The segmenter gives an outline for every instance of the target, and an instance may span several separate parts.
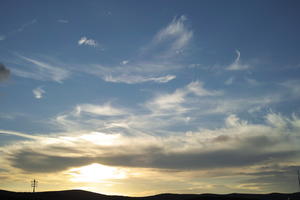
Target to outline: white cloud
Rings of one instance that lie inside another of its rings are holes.
[[[130,109],[112,105],[111,102],[107,102],[103,104],[92,104],[88,103],[80,104],[76,105],[72,110],[61,113],[54,117],[49,121],[50,124],[58,127],[64,130],[69,131],[81,131],[106,130],[112,128],[121,126],[124,122],[122,121],[125,120],[133,113]]]
[[[204,110],[203,113],[206,114],[225,114],[242,112],[247,111],[254,111],[258,109],[266,108],[271,105],[277,103],[281,101],[281,96],[276,94],[266,94],[262,96],[251,97],[237,98],[233,98],[229,96],[225,96],[223,99],[211,99],[208,101],[201,104],[201,107],[202,105]]]
[[[184,132],[180,134],[157,135],[151,134],[142,134],[129,136],[121,132],[115,133],[108,133],[96,131],[74,133],[73,132],[57,135],[51,135],[43,138],[33,137],[37,141],[22,143],[5,148],[7,153],[15,152],[16,157],[20,151],[28,152],[28,147],[36,146],[36,151],[43,155],[55,156],[78,157],[84,158],[89,157],[93,158],[87,162],[94,162],[98,159],[101,164],[115,166],[119,165],[123,158],[128,159],[128,163],[122,163],[123,166],[134,167],[166,168],[183,170],[187,168],[192,169],[203,169],[231,167],[249,166],[253,166],[266,163],[289,162],[286,160],[280,160],[290,152],[300,151],[299,145],[298,128],[293,126],[295,121],[299,122],[299,118],[287,118],[291,123],[290,129],[284,129],[287,125],[279,123],[277,128],[264,123],[258,124],[252,124],[240,119],[235,115],[230,115],[225,120],[225,126],[218,128]],[[28,134],[13,133],[6,133],[27,137]],[[189,159],[192,163],[181,163],[185,159]],[[58,146],[66,147],[67,152],[62,149],[57,149]],[[212,156],[216,156],[215,162],[211,162]],[[292,157],[296,158],[298,154],[293,153]],[[269,156],[275,156],[271,160]],[[71,151],[79,149],[81,151]],[[289,134],[289,138],[285,137]],[[41,145],[33,145],[37,143]],[[178,165],[171,164],[177,163]]]
[[[41,87],[38,87],[32,90],[33,93],[35,98],[39,99],[43,98],[43,94],[45,94],[46,93],[44,89],[40,86]]]
[[[179,105],[185,101],[185,99],[186,93],[182,90],[177,90],[173,93],[169,94],[165,94],[157,96],[156,98],[151,101],[147,103],[147,107],[151,110],[155,110],[155,111],[159,110],[159,111],[168,109],[172,109],[173,111],[178,110],[182,110],[182,107]]]
[[[171,23],[166,27],[159,31],[154,38],[154,43],[163,42],[167,40],[173,39],[173,42],[171,43],[170,50],[174,51],[183,49],[188,44],[191,39],[193,35],[192,31],[187,29],[185,22],[187,20],[186,16],[182,15],[182,16],[173,19]]]
[[[247,125],[247,121],[241,120],[234,114],[229,115],[225,120],[225,123],[227,127],[232,127],[245,126]]]
[[[185,23],[187,19],[185,16],[180,16],[172,20],[172,22],[158,32],[153,38],[149,45],[143,48],[141,53],[138,58],[134,58],[122,61],[119,65],[115,66],[93,65],[89,65],[89,67],[82,69],[86,72],[98,76],[105,81],[110,82],[132,84],[147,82],[166,83],[176,78],[176,76],[172,74],[186,66],[177,61],[180,56],[177,52],[183,52],[184,47],[187,47],[193,35],[193,31],[189,29]],[[79,40],[78,44],[84,44],[88,39],[84,37]]]
[[[48,122],[51,124],[64,130],[65,131],[69,132],[70,131],[78,131],[82,129],[83,129],[83,125],[82,121],[78,122],[75,119],[71,118],[75,115],[79,116],[80,115],[80,111],[79,110],[75,110],[75,112],[64,114],[60,114],[56,116]]]
[[[299,128],[292,125],[300,121],[298,117],[286,118],[292,123],[288,129],[274,126],[264,122],[255,124],[247,122],[234,115],[225,116],[225,125],[218,128],[204,129],[199,124],[199,130],[180,131],[179,133],[155,135],[156,127],[151,127],[149,134],[144,133],[133,135],[127,135],[122,129],[114,133],[103,131],[68,132],[57,134],[49,134],[43,137],[31,137],[31,134],[3,131],[7,134],[33,139],[29,141],[17,141],[4,147],[0,147],[2,168],[6,169],[12,175],[11,181],[15,175],[24,175],[26,171],[34,174],[49,173],[49,181],[58,174],[67,182],[72,178],[80,176],[78,169],[96,163],[110,167],[118,167],[125,173],[124,180],[116,179],[112,182],[108,181],[109,185],[126,185],[134,180],[150,182],[154,177],[161,177],[158,181],[164,184],[176,182],[185,182],[181,191],[190,191],[186,183],[192,180],[198,183],[200,178],[206,182],[213,179],[215,184],[235,182],[229,186],[233,190],[240,186],[240,182],[247,182],[261,184],[259,177],[273,177],[263,184],[273,186],[275,174],[280,175],[280,179],[289,176],[293,177],[294,169],[299,166],[299,139]],[[286,171],[282,171],[282,167],[289,167],[292,172],[286,175]],[[284,179],[286,184],[294,185],[293,181]],[[130,132],[135,130],[129,126]],[[152,184],[157,185],[157,180]],[[156,120],[154,124],[160,122]],[[148,188],[153,187],[149,184]],[[60,162],[64,160],[69,162]],[[139,169],[139,173],[135,172]]]
[[[117,76],[113,76],[109,75],[104,77],[104,80],[108,82],[121,83],[134,84],[139,83],[150,82],[165,83],[170,81],[176,78],[176,76],[172,75],[168,75],[160,77],[152,77],[134,76],[127,75]]]
[[[79,115],[83,113],[98,115],[111,116],[115,116],[122,115],[126,114],[126,111],[123,109],[117,108],[110,105],[112,104],[109,103],[107,103],[103,105],[87,104],[81,104],[76,106],[76,115]]]
[[[89,39],[86,37],[81,37],[79,41],[78,40],[78,45],[86,45],[94,47],[97,47],[98,45],[97,41],[93,39]]]
[[[269,113],[265,116],[267,123],[271,125],[272,126],[277,127],[281,127],[285,128],[289,122],[289,119],[285,117],[284,118],[281,114],[277,114],[272,112],[270,113]]]
[[[71,73],[67,70],[62,67],[61,67],[35,59],[30,58],[23,56],[18,56],[18,57],[27,62],[23,63],[21,67],[25,67],[28,69],[32,69],[30,70],[23,70],[15,68],[11,68],[12,72],[16,75],[21,77],[28,78],[45,81],[54,81],[60,83],[69,77]],[[32,64],[30,65],[27,64]]]
[[[157,96],[157,97],[146,103],[146,107],[154,112],[158,113],[162,113],[168,110],[179,113],[186,112],[191,105],[183,105],[184,103],[189,104],[187,100],[189,95],[194,95],[198,97],[218,96],[223,94],[223,92],[214,90],[212,91],[208,90],[203,87],[203,83],[198,81],[195,81],[190,83],[186,86],[184,88],[180,88],[175,91],[175,92],[168,94],[161,94]]]
[[[15,131],[7,130],[0,129],[0,134],[12,135],[25,138],[32,139],[42,139],[42,137],[40,136],[30,134],[26,133],[19,132]]]
[[[250,68],[250,66],[246,64],[242,64],[240,60],[240,51],[236,50],[237,57],[236,58],[234,62],[230,65],[225,68],[227,70],[235,71],[240,70],[245,70]]]
[[[166,75],[168,76],[156,77],[149,78],[149,81],[152,81],[160,83],[166,83],[176,78],[176,76],[174,75]]]
[[[124,60],[120,63],[123,65],[125,65],[129,63],[131,61],[127,60]]]
[[[195,81],[193,82],[192,82],[186,86],[186,88],[189,92],[193,93],[197,96],[218,96],[224,94],[220,91],[210,91],[206,89],[203,87],[203,83],[199,81]]]
[[[136,153],[136,149],[140,150],[134,158],[128,160],[128,165],[140,167],[166,168],[184,163],[181,159],[188,153],[198,160],[204,159],[202,163],[194,165],[201,168],[203,164],[224,161],[232,159],[248,161],[248,153],[255,153],[255,158],[261,158],[262,153],[270,153],[267,157],[253,163],[270,162],[273,158],[271,153],[280,150],[290,150],[287,144],[284,140],[285,132],[278,130],[283,127],[295,142],[299,142],[299,120],[296,116],[291,119],[278,114],[270,113],[265,116],[265,121],[254,124],[238,117],[238,112],[261,109],[264,105],[268,105],[278,100],[269,95],[245,97],[238,94],[224,96],[223,91],[209,90],[201,81],[194,81],[181,88],[176,89],[169,93],[167,92],[158,95],[151,100],[146,102],[144,107],[138,105],[138,109],[129,111],[123,108],[113,106],[109,103],[99,105],[95,104],[79,104],[69,113],[65,113],[57,117],[57,122],[78,130],[89,130],[79,136],[69,132],[55,140],[51,136],[42,142],[47,145],[40,148],[43,154],[49,154],[53,157],[57,155],[62,156],[71,155],[77,157],[91,155],[92,159],[99,156],[99,162],[105,162],[109,165],[117,165],[115,160],[106,161],[105,154],[112,158],[120,152],[126,152],[124,154]],[[150,59],[146,66],[142,61],[123,60],[119,66],[101,66],[95,67],[96,74],[106,81],[113,82],[131,83],[153,82],[164,83],[174,79],[176,75],[168,75],[173,63],[155,62]],[[46,74],[56,66],[36,60],[22,58],[36,67],[36,71],[42,71]],[[204,121],[211,120],[211,114],[225,121],[224,126],[220,123],[212,128],[207,128]],[[174,24],[163,34],[158,42],[162,42],[168,38],[164,35],[172,36],[177,34],[179,28]],[[213,160],[205,160],[202,156],[204,152],[213,155],[219,149],[221,153],[217,155],[226,155],[220,159],[210,156]],[[282,85],[289,88],[296,94],[300,90],[297,82],[290,82]],[[57,148],[55,152],[44,150],[47,148],[55,150],[55,146],[70,148],[69,152],[60,154],[63,148]],[[44,90],[36,87],[35,98],[42,98]],[[172,156],[171,165],[156,165],[162,160],[167,162],[168,156]],[[228,149],[238,151],[237,157],[226,154]],[[22,147],[15,145],[21,150],[34,145],[26,143]],[[25,71],[22,76],[33,76],[37,74]],[[230,77],[225,83],[229,85],[233,83],[234,78]],[[181,39],[186,42],[178,42],[179,46],[183,47],[187,44],[186,39]],[[240,53],[237,51],[238,57],[234,62],[240,65]],[[65,80],[57,78],[43,76],[53,80]],[[265,142],[268,144],[261,148],[258,145]],[[90,132],[90,130],[104,131],[106,132]],[[249,144],[256,148],[247,149]],[[236,66],[231,70],[238,70]],[[20,155],[17,151],[13,155]],[[150,153],[145,150],[150,148]],[[158,160],[155,156],[161,156]],[[163,87],[169,90],[170,87]],[[276,143],[280,141],[280,146]],[[256,142],[251,143],[254,139]]]
[[[178,17],[174,17],[172,21],[168,25],[157,32],[150,43],[142,48],[142,53],[145,57],[145,55],[152,57],[156,59],[168,60],[176,58],[178,59],[184,52],[193,37],[193,31],[189,29],[186,23],[187,21],[187,17],[183,15]]]
[[[237,97],[226,93],[221,90],[210,90],[204,87],[202,82],[196,81],[177,89],[173,92],[169,93],[161,93],[144,104],[145,108],[149,109],[153,114],[180,118],[182,119],[187,116],[191,118],[190,122],[201,119],[206,116],[211,116],[219,117],[225,114],[242,113],[248,112],[250,114],[254,114],[260,110],[269,108],[271,106],[284,100],[282,98],[282,94],[266,93],[260,96]],[[163,118],[164,122],[169,119]]]
[[[58,19],[57,22],[62,23],[69,23],[69,21],[65,19]]]
[[[104,81],[118,83],[134,84],[148,82],[165,83],[170,81],[176,78],[176,75],[167,74],[165,73],[173,68],[176,69],[176,64],[172,65],[168,64],[152,63],[132,63],[118,66],[113,66],[91,65],[87,68],[81,69],[88,73],[97,76],[104,80]],[[162,76],[162,74],[166,74],[165,75]]]

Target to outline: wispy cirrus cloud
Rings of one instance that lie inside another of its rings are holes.
[[[176,65],[153,63],[133,63],[120,66],[110,66],[112,67],[100,65],[90,65],[89,68],[85,68],[84,71],[92,75],[95,75],[107,82],[134,84],[149,82],[166,83],[176,78],[176,76],[171,74],[166,73],[171,68],[175,69]]]
[[[129,60],[125,60],[120,63],[120,65],[110,66],[105,66],[100,64],[94,65],[89,65],[89,68],[85,68],[85,72],[99,76],[103,80],[108,82],[132,84],[142,83],[147,82],[166,83],[176,78],[176,77],[173,73],[177,70],[184,68],[184,66],[177,60],[181,57],[178,53],[184,50],[189,44],[193,36],[193,31],[188,28],[186,24],[187,18],[183,15],[175,18],[165,27],[164,27],[156,33],[150,43],[142,48],[142,52],[140,56]],[[85,36],[79,41],[82,45],[88,40]]]
[[[203,82],[198,81],[194,81],[192,82],[186,86],[187,90],[189,91],[197,96],[218,96],[223,94],[223,92],[214,90],[208,90],[204,88],[203,83]]]
[[[155,128],[158,134],[162,129],[183,123],[184,126],[196,113],[201,115],[215,108],[216,100],[219,96],[223,95],[223,91],[211,90],[205,88],[203,83],[198,81],[194,81],[182,88],[177,89],[171,93],[161,93],[156,95],[151,99],[141,104],[139,109],[133,109],[111,106],[110,102],[98,105],[96,104],[79,104],[71,111],[62,113],[53,118],[52,122],[65,130],[82,130],[86,129],[90,130],[95,129],[99,130],[112,131],[117,129],[121,129],[127,133],[130,134],[145,132],[149,132],[149,129]],[[212,102],[207,105],[207,101]]]
[[[37,139],[42,137],[39,136],[26,133],[19,132],[15,131],[7,130],[1,130],[0,128],[0,134],[11,135],[17,136],[30,139]]]
[[[42,87],[41,85],[40,87],[38,87],[32,90],[33,94],[36,99],[40,99],[44,97],[43,96],[46,92]]]
[[[150,45],[150,48],[154,48],[156,46],[160,46],[161,44],[169,46],[168,47],[165,52],[166,56],[168,56],[176,54],[182,50],[188,45],[191,40],[193,36],[193,31],[189,29],[188,28],[185,23],[187,19],[188,18],[184,15],[180,15],[182,16],[176,17],[174,18],[171,23],[164,28],[159,31],[154,37],[153,41]]]
[[[155,112],[162,113],[166,112],[168,109],[169,111],[181,113],[179,112],[185,112],[189,110],[188,107],[185,107],[184,104],[189,104],[191,103],[186,101],[189,95],[195,95],[196,97],[213,96],[219,96],[223,94],[223,92],[221,91],[217,91],[213,90],[213,91],[205,89],[202,82],[196,81],[190,83],[183,88],[178,89],[174,92],[169,94],[161,94],[157,96],[157,97],[146,103],[146,107]]]
[[[127,108],[111,106],[109,102],[101,105],[87,104],[87,107],[80,104],[71,111],[60,114],[51,121],[60,127],[64,130],[101,130],[111,132],[118,130],[127,134],[131,134],[150,133],[159,135],[162,134],[170,134],[175,131],[174,127],[189,130],[190,128],[194,129],[199,123],[203,127],[218,126],[219,119],[227,115],[244,113],[254,115],[258,112],[268,109],[270,106],[284,101],[283,94],[275,94],[271,91],[260,96],[242,97],[234,97],[222,90],[209,89],[209,87],[205,87],[204,83],[199,81],[193,81],[183,87],[179,87],[172,92],[155,92],[153,97],[139,104],[138,108]],[[109,114],[110,108],[113,112]],[[207,119],[213,119],[211,122]],[[117,112],[113,111],[117,109]]]
[[[246,64],[241,63],[240,58],[241,54],[239,50],[236,50],[237,57],[236,58],[234,62],[225,68],[227,70],[233,71],[242,70],[246,70],[250,68],[250,66]]]
[[[65,24],[70,22],[68,21],[70,20],[63,19],[58,19],[57,22]]]
[[[109,75],[104,77],[104,80],[108,82],[121,83],[134,84],[138,83],[151,82],[162,83],[166,83],[176,78],[176,76],[174,75],[169,75],[158,77],[151,77],[135,76],[125,75],[119,76],[115,76]]]
[[[204,118],[208,118],[216,119],[234,113],[245,113],[254,114],[260,110],[265,109],[272,105],[282,101],[281,96],[272,95],[272,93],[254,97],[245,97],[235,98],[221,90],[215,90],[204,87],[204,83],[199,81],[194,81],[183,87],[179,88],[172,92],[163,92],[157,93],[151,98],[140,104],[139,108],[128,109],[112,106],[109,102],[102,105],[87,104],[87,107],[83,106],[84,104],[80,104],[71,111],[59,115],[52,121],[65,130],[78,130],[86,129],[91,130],[93,129],[109,131],[114,131],[118,129],[127,134],[140,133],[146,133],[161,134],[164,132],[169,135],[173,127],[177,126],[186,129],[196,126],[201,123],[203,127],[212,125],[213,122],[209,122]],[[113,110],[109,116],[109,109]],[[84,108],[85,111],[81,111],[81,107]],[[76,113],[82,113],[77,116]],[[117,108],[117,112],[113,111]],[[121,114],[118,115],[113,113]]]
[[[63,67],[43,61],[19,55],[17,57],[21,59],[21,61],[18,68],[15,67],[11,69],[14,74],[21,77],[44,81],[52,81],[56,82],[61,83],[71,75],[71,72]],[[25,68],[25,70],[23,69],[19,69],[21,68]]]
[[[89,104],[81,104],[76,106],[76,115],[85,114],[83,113],[96,115],[111,116],[115,116],[122,115],[126,114],[126,111],[123,109],[114,107],[109,103],[107,103],[103,105]]]
[[[73,131],[77,130],[81,130],[85,131],[88,130],[101,129],[105,129],[112,123],[117,124],[124,119],[126,119],[131,113],[129,108],[125,108],[118,106],[114,106],[111,102],[107,102],[103,104],[94,104],[88,103],[75,105],[73,109],[59,114],[53,118],[52,118],[50,123],[55,126],[59,127],[63,130]]]
[[[30,21],[25,23],[17,29],[18,32],[22,32],[23,30],[29,26],[33,25],[33,24],[37,23],[37,19],[34,19]]]
[[[32,20],[27,22],[23,24],[18,28],[9,32],[6,34],[4,34],[0,35],[0,41],[5,40],[11,36],[24,31],[26,28],[36,23],[37,23],[37,19],[32,19]]]
[[[96,47],[98,46],[98,42],[97,41],[93,39],[89,39],[86,37],[82,37],[78,40],[78,44],[79,46],[81,45],[85,45],[89,46]]]

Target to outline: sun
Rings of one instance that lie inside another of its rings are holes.
[[[126,172],[124,169],[112,167],[107,166],[96,163],[94,163],[89,165],[78,168],[74,168],[68,171],[68,174],[72,176],[71,181],[74,182],[87,182],[91,183],[92,182],[96,183],[99,182],[103,182],[104,180],[115,179],[123,179],[127,177]]]

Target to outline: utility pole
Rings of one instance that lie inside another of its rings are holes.
[[[34,193],[37,187],[38,181],[34,179],[35,180],[31,181],[31,186],[33,189],[33,193]]]
[[[300,190],[300,170],[298,168],[298,180],[299,192]]]

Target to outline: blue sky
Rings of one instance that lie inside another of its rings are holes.
[[[296,170],[299,166],[300,114],[299,104],[300,84],[299,5],[296,1],[96,1],[3,1],[0,10],[0,102],[0,151],[1,157],[0,176],[4,181],[0,185],[2,189],[25,191],[29,188],[23,185],[32,177],[42,179],[43,190],[79,188],[110,194],[145,195],[166,192],[199,193],[204,192],[224,193],[233,192],[293,192],[297,190]],[[86,171],[97,173],[104,171],[111,176],[100,176],[93,180]],[[53,181],[61,182],[56,187],[52,186]]]

